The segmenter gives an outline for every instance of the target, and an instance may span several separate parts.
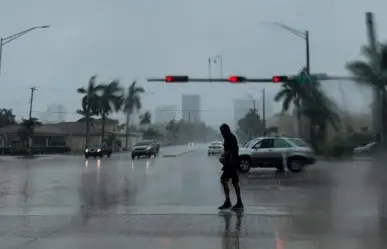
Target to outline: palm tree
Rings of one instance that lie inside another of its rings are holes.
[[[104,142],[105,129],[105,125],[106,117],[114,111],[118,111],[121,109],[123,102],[123,91],[119,84],[119,80],[114,80],[107,85],[101,84],[97,86],[97,92],[99,93],[98,98],[98,112],[100,113],[102,120],[102,127],[101,142]]]
[[[371,48],[368,46],[363,46],[361,51],[366,60],[364,61],[357,60],[352,62],[349,62],[346,66],[350,73],[354,76],[357,83],[368,86],[373,87],[378,90],[378,94],[374,100],[375,102],[373,103],[375,110],[379,109],[378,113],[374,113],[378,116],[382,118],[382,126],[378,132],[385,132],[386,114],[386,106],[387,102],[386,97],[385,88],[387,84],[387,44],[379,44],[379,47],[377,49],[376,61],[375,63]],[[379,72],[375,72],[374,65],[378,65],[379,69]]]
[[[130,115],[136,110],[137,110],[141,109],[142,105],[141,100],[141,94],[145,92],[144,88],[136,85],[136,81],[133,81],[131,85],[129,86],[128,91],[124,99],[124,101],[123,110],[126,115],[126,130],[125,134],[126,138],[125,142],[125,146],[126,150],[128,148],[129,128]]]
[[[176,121],[177,120],[173,119],[169,121],[165,128],[168,134],[171,134],[174,139],[178,138],[177,137],[177,133],[178,133],[180,129],[181,123],[176,122]]]
[[[8,126],[9,125],[16,124],[15,116],[12,111],[12,109],[0,109],[0,127]]]
[[[23,119],[21,123],[22,127],[19,131],[19,135],[22,141],[27,142],[28,153],[31,157],[32,153],[32,149],[31,151],[32,143],[32,138],[34,134],[35,130],[35,128],[42,125],[42,123],[36,118],[31,118],[29,119]]]
[[[294,80],[290,80],[282,85],[282,87],[275,97],[275,101],[282,101],[282,109],[285,113],[293,104],[298,109],[300,114],[302,114],[310,119],[311,126],[310,129],[310,139],[314,142],[314,131],[316,127],[322,132],[326,132],[326,125],[328,121],[336,129],[338,129],[338,118],[336,105],[329,99],[321,89],[319,81],[311,81],[308,83],[300,83]],[[313,146],[317,147],[316,142]]]
[[[95,75],[91,77],[90,77],[87,88],[83,87],[77,89],[77,92],[85,96],[82,99],[82,110],[78,110],[77,113],[82,115],[85,117],[86,123],[86,149],[89,145],[89,138],[90,120],[91,116],[95,115],[97,112],[97,103],[98,97],[97,93],[96,80],[97,76]]]
[[[148,130],[148,125],[152,124],[151,123],[152,115],[149,111],[146,111],[145,113],[139,116],[140,120],[140,125],[144,125],[145,126],[145,130]]]

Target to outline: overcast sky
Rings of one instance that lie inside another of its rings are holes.
[[[80,106],[80,96],[75,93],[76,88],[86,85],[89,77],[98,73],[100,82],[119,78],[125,87],[136,79],[147,91],[155,93],[144,97],[144,110],[153,110],[157,105],[172,104],[181,106],[181,93],[200,94],[202,98],[202,117],[209,123],[231,122],[232,116],[232,100],[254,94],[259,95],[262,88],[266,88],[270,97],[278,90],[278,86],[267,84],[232,85],[226,84],[197,84],[167,85],[163,83],[146,83],[146,77],[162,77],[167,74],[187,74],[191,76],[208,77],[208,58],[220,54],[223,47],[223,76],[234,74],[256,77],[269,77],[280,74],[294,74],[305,65],[305,46],[303,40],[277,27],[264,23],[273,21],[280,22],[300,30],[309,29],[311,37],[311,71],[340,75],[347,75],[344,65],[347,61],[360,58],[359,47],[366,43],[365,12],[372,11],[376,14],[378,39],[382,41],[387,40],[387,17],[385,13],[387,1],[383,0],[270,0],[198,0],[194,1],[182,0],[65,0],[0,0],[0,36],[4,37],[37,25],[53,25],[48,29],[36,30],[4,46],[0,84],[0,106],[14,109],[17,115],[28,116],[30,86],[38,87],[34,102],[34,115],[38,117],[51,104],[63,104],[67,112],[66,119],[75,119],[74,111]],[[341,89],[333,82],[324,88],[343,106],[350,106],[357,111],[365,110],[369,101],[369,92],[352,84],[344,83]],[[212,75],[216,77],[220,75],[219,65],[213,65]]]

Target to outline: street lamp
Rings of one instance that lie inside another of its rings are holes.
[[[292,28],[286,25],[276,22],[270,22],[266,24],[270,24],[275,25],[305,40],[306,58],[306,71],[307,75],[310,75],[310,52],[309,35],[309,31],[307,30],[303,32]],[[301,114],[299,108],[297,108],[297,129],[298,129],[297,133],[300,137],[301,129]]]
[[[309,35],[309,31],[307,30],[303,32],[292,28],[286,25],[276,22],[268,22],[270,23],[265,23],[268,24],[275,25],[305,40],[306,52],[306,71],[309,76],[310,74],[310,54]]]
[[[219,61],[220,69],[220,78],[222,78],[223,72],[223,59],[222,55],[216,55],[213,59],[214,64],[217,64]]]
[[[24,35],[36,29],[43,29],[51,27],[48,25],[44,25],[42,26],[36,26],[22,31],[9,36],[4,38],[2,36],[0,39],[0,77],[1,75],[1,70],[2,52],[3,46]]]

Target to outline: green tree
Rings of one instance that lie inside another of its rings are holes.
[[[387,44],[379,44],[377,50],[376,63],[372,54],[372,49],[368,46],[362,46],[361,52],[365,58],[365,61],[358,60],[347,63],[346,67],[349,72],[355,77],[355,81],[359,84],[371,87],[375,87],[379,91],[379,95],[373,104],[373,108],[379,111],[378,115],[382,120],[382,130],[376,131],[379,138],[381,132],[386,132],[386,113],[387,109],[386,108],[387,102],[385,88],[387,84]],[[373,64],[377,64],[379,67],[379,74],[373,70]]]
[[[22,126],[19,131],[19,135],[22,142],[23,141],[27,146],[28,150],[28,153],[31,157],[32,153],[32,149],[31,151],[32,143],[32,138],[35,132],[35,128],[42,125],[42,123],[36,118],[32,118],[30,119],[23,119],[21,123],[21,127]]]
[[[129,87],[125,97],[124,100],[123,110],[126,115],[126,130],[125,134],[126,138],[125,143],[125,148],[128,148],[129,128],[130,115],[135,111],[141,109],[142,105],[141,100],[141,95],[145,92],[144,88],[136,85],[136,81],[133,81],[131,85]]]
[[[165,128],[167,133],[167,136],[174,139],[177,139],[177,134],[179,133],[180,129],[180,123],[178,123],[175,119],[171,119],[167,124]]]
[[[123,102],[123,89],[121,88],[118,80],[115,80],[106,85],[101,84],[97,86],[98,100],[98,111],[101,116],[102,120],[102,129],[101,142],[104,142],[105,134],[105,125],[106,119],[112,112],[116,111],[116,112],[120,110],[122,106]]]
[[[148,111],[145,112],[145,113],[139,116],[140,120],[140,125],[144,125],[146,127],[145,130],[148,130],[148,127],[151,123],[152,118],[152,114]]]
[[[77,113],[82,115],[85,117],[86,125],[86,147],[90,146],[89,145],[89,139],[90,121],[92,116],[97,114],[98,112],[98,98],[96,82],[97,76],[95,75],[91,77],[90,77],[87,88],[83,87],[77,89],[77,92],[83,95],[84,95],[82,99],[82,108],[81,110],[77,110]]]
[[[262,136],[264,133],[264,129],[262,121],[256,109],[250,109],[243,118],[238,121],[238,125],[237,134],[240,139],[245,140],[250,139],[254,137]]]
[[[4,127],[9,125],[16,124],[15,116],[12,111],[12,109],[0,109],[0,127]]]

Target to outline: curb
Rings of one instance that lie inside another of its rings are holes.
[[[180,153],[174,154],[166,154],[162,156],[164,157],[176,157],[192,152],[196,151],[198,149],[193,149],[191,150],[185,151]]]

